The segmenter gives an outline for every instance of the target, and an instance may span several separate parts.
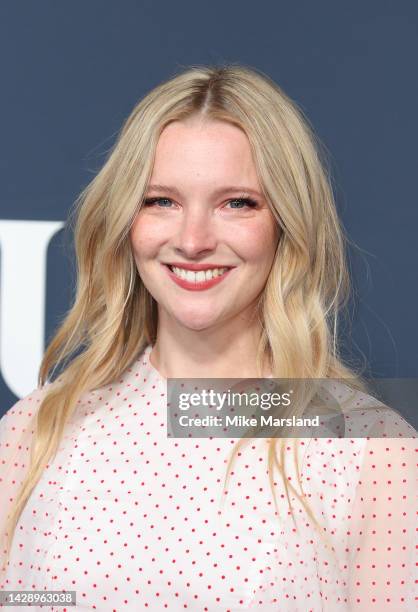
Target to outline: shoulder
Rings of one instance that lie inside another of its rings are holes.
[[[16,418],[24,414],[30,415],[37,412],[37,408],[45,396],[47,392],[51,387],[50,383],[46,383],[44,386],[35,388],[26,395],[15,402],[0,418],[0,422],[4,420],[4,419],[9,420]]]
[[[359,389],[353,388],[348,384],[340,380],[321,381],[320,391],[318,395],[319,399],[315,406],[321,409],[321,422],[322,426],[319,430],[319,437],[327,437],[327,433],[333,437],[348,438],[414,438],[418,436],[414,427],[406,420],[402,414],[370,393]]]
[[[416,464],[417,433],[414,428],[400,413],[386,405],[368,393],[352,388],[342,382],[328,381],[326,392],[322,397],[325,408],[321,417],[322,425],[307,443],[303,463],[302,475],[304,484],[313,495],[315,491],[322,496],[326,489],[348,493],[347,500],[351,499],[359,482],[367,476],[373,477],[379,466],[394,466],[394,479],[400,479],[406,472],[411,473]],[[379,475],[381,480],[382,471]]]
[[[51,385],[47,384],[33,390],[25,396],[13,404],[0,419],[0,453],[2,457],[7,450],[25,436],[30,436],[38,409],[50,386]]]

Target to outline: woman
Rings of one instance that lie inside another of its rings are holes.
[[[332,383],[333,394],[348,400],[361,417],[373,402],[354,372],[340,361],[337,342],[337,319],[348,290],[343,238],[328,180],[313,133],[295,104],[265,75],[244,67],[192,67],[155,88],[133,109],[106,164],[79,197],[75,235],[79,277],[75,302],[47,349],[40,369],[39,388],[13,406],[1,421],[2,486],[7,498],[3,508],[4,560],[3,589],[76,591],[79,609],[305,610],[412,609],[413,428],[391,410],[371,408],[368,427],[376,437],[329,438],[173,439],[166,435],[167,378],[344,378],[347,384]]]

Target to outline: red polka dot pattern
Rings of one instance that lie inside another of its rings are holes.
[[[277,516],[267,473],[267,439],[250,439],[235,461],[226,494],[222,494],[226,464],[237,438],[167,439],[166,382],[149,362],[150,345],[115,384],[83,394],[66,429],[59,450],[42,475],[18,522],[8,567],[1,580],[0,589],[35,590],[76,590],[78,610],[155,610],[228,611],[252,609],[268,611],[415,610],[412,584],[417,577],[413,557],[415,525],[416,431],[392,410],[384,412],[384,424],[394,437],[374,439],[301,439],[297,447],[304,498],[324,532],[318,532],[297,495],[290,494],[296,520],[292,520],[282,479],[275,473],[275,487],[281,517]],[[46,389],[38,389],[16,403],[0,421],[0,485],[5,502],[0,515],[0,528],[27,468],[33,417]],[[293,459],[293,440],[286,445],[287,479],[300,491]],[[359,393],[355,400],[360,404],[369,397]],[[224,501],[224,512],[219,514],[219,500]],[[63,611],[65,607],[48,608]]]

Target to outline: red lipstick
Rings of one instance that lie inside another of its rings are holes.
[[[191,282],[185,279],[179,277],[170,269],[169,264],[162,264],[166,270],[170,278],[180,287],[191,291],[200,291],[208,289],[220,283],[229,275],[233,268],[231,267],[218,277],[199,282]],[[196,271],[205,270],[216,267],[223,268],[228,266],[217,266],[205,264],[182,264],[175,266],[189,270]],[[188,266],[201,266],[197,268]]]

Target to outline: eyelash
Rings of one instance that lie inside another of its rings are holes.
[[[257,207],[257,202],[251,198],[247,197],[241,197],[228,200],[228,203],[237,201],[244,202],[248,208],[253,208]],[[153,198],[148,198],[144,200],[144,205],[149,206],[161,200],[166,200],[171,202],[170,198],[160,197],[151,197]],[[243,210],[243,208],[235,208],[234,210]]]

